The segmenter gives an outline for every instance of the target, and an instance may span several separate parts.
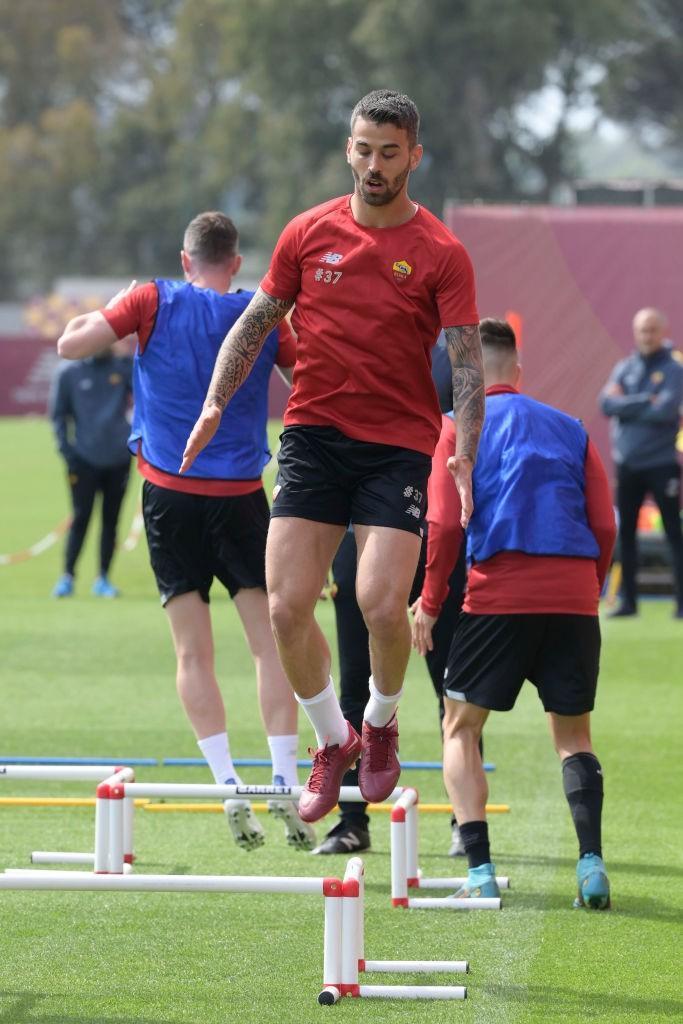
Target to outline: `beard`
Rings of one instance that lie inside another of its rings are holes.
[[[363,178],[352,168],[357,191],[365,203],[372,206],[381,206],[390,204],[401,192],[410,172],[410,168],[408,164],[397,176],[389,180],[378,174],[368,174]],[[377,183],[383,187],[373,191],[367,187],[369,182]]]

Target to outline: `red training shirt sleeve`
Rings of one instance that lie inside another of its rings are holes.
[[[427,492],[428,508],[427,560],[421,596],[423,610],[430,616],[437,617],[448,593],[448,581],[457,561],[463,539],[463,531],[460,523],[461,503],[455,483],[447,467],[447,459],[455,452],[455,427],[451,418],[443,415],[441,434],[434,454]]]
[[[595,537],[600,549],[596,567],[599,584],[602,589],[610,564],[617,533],[615,518],[608,477],[597,449],[589,439],[585,465],[585,492],[588,523]]]
[[[100,311],[114,331],[119,340],[131,334],[137,334],[139,349],[142,354],[155,324],[158,307],[158,291],[156,285],[153,281],[138,286],[125,296],[111,309],[104,309]]]
[[[275,298],[284,300],[294,299],[300,290],[301,276],[298,254],[301,231],[300,218],[296,218],[284,228],[274,250],[269,269],[259,285],[263,291]]]
[[[477,308],[474,272],[471,260],[463,245],[453,237],[452,244],[445,247],[436,292],[436,299],[442,327],[446,327],[479,324],[479,316]]]
[[[296,337],[287,319],[281,321],[277,328],[279,344],[276,359],[276,365],[286,368],[293,367],[296,361]]]

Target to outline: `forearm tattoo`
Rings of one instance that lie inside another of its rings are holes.
[[[215,405],[224,410],[231,398],[249,374],[260,351],[266,336],[284,317],[293,304],[293,300],[281,300],[268,295],[259,288],[243,313],[230,330],[223,342],[218,355],[206,399],[207,403]]]
[[[468,456],[474,464],[484,418],[485,402],[481,341],[478,325],[461,326],[445,328],[447,347],[452,369],[453,402],[456,430],[458,454]]]

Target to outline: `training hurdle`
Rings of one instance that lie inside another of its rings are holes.
[[[462,986],[416,985],[404,986],[358,985],[358,972],[378,972],[465,973],[470,969],[467,961],[372,961],[364,959],[364,867],[361,858],[352,858],[347,864],[344,879],[276,876],[138,875],[65,871],[27,871],[7,869],[0,877],[0,890],[127,892],[177,892],[255,893],[322,896],[324,900],[323,986],[317,1000],[322,1005],[336,1003],[341,996],[425,999],[465,999],[467,990]]]
[[[403,985],[371,985],[359,984],[359,973],[469,973],[468,961],[432,961],[374,960],[365,959],[364,938],[364,865],[361,858],[355,857],[348,860],[342,886],[341,913],[341,945],[338,983],[327,983],[318,997],[319,1004],[328,1005],[337,1002],[340,997],[431,999],[465,999],[467,994],[465,986]]]
[[[32,863],[63,863],[92,864],[95,871],[109,870],[110,856],[120,872],[124,871],[124,863],[129,871],[134,860],[133,847],[133,831],[134,799],[130,796],[118,801],[115,808],[98,805],[97,796],[95,802],[95,852],[34,851],[31,855]],[[133,768],[127,766],[117,768],[113,773],[110,765],[22,765],[0,765],[0,779],[66,781],[70,782],[81,781],[98,782],[98,790],[102,785],[115,786],[128,782],[133,783],[135,776]],[[97,857],[99,832],[100,861]],[[110,813],[114,819],[113,827],[109,821]],[[104,813],[107,821],[101,820]],[[114,838],[110,841],[110,833]]]
[[[418,812],[419,798],[416,790],[408,786],[397,798],[391,812],[391,896],[392,906],[419,909],[472,910],[500,910],[502,905],[500,898],[454,897],[409,897],[409,889],[429,889],[458,888],[467,880],[463,877],[437,878],[424,878],[418,866]],[[509,877],[499,876],[497,880],[500,889],[509,889]]]

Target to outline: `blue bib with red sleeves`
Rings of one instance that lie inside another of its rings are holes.
[[[157,279],[159,306],[153,331],[143,352],[136,352],[134,363],[134,416],[128,444],[134,455],[141,440],[143,456],[151,465],[165,472],[177,474],[187,439],[202,409],[220,347],[229,330],[247,306],[254,293],[246,291],[222,294],[178,281]],[[267,440],[268,384],[278,350],[278,333],[274,330],[267,337],[251,372],[227,406],[216,435],[194,462],[189,476],[205,479],[238,480],[258,479],[270,456]]]
[[[597,558],[600,549],[588,523],[585,498],[585,464],[588,436],[580,422],[553,408],[516,392],[487,395],[485,417],[473,480],[474,511],[467,530],[468,557],[475,562],[482,562],[503,551],[518,551],[533,555]]]

